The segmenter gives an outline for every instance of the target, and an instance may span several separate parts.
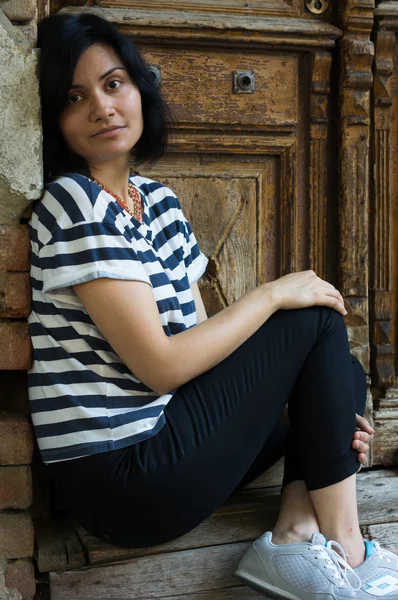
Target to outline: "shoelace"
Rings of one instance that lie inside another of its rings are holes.
[[[310,549],[318,552],[325,561],[328,567],[336,578],[338,587],[345,585],[355,591],[357,591],[361,588],[362,582],[360,578],[348,564],[346,561],[346,556],[343,549],[340,544],[332,540],[328,541],[326,546],[316,545],[311,546]],[[353,580],[357,582],[357,587],[353,586],[347,576],[348,571],[351,575]],[[339,550],[340,554],[334,550],[334,547]]]
[[[396,562],[398,568],[398,559],[396,555],[389,551],[382,548],[378,542],[372,541],[374,542],[372,542],[375,548],[376,553],[382,557],[382,559],[386,559],[388,563],[395,562]]]

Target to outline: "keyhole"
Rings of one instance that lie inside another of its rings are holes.
[[[322,4],[321,0],[315,0],[315,1],[314,5],[315,9],[320,10],[323,8],[323,4]]]
[[[239,83],[242,89],[249,89],[253,82],[251,77],[248,75],[242,75],[237,79],[239,79]]]

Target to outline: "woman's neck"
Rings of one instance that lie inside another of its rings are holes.
[[[130,170],[130,156],[127,160],[109,161],[96,165],[90,165],[89,169],[92,178],[97,180],[104,186],[110,189],[112,192],[126,201],[128,198],[128,177]]]

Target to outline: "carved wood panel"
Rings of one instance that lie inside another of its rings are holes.
[[[212,0],[170,0],[166,3],[161,0],[95,0],[95,4],[99,6],[111,8],[129,8],[138,9],[143,8],[153,10],[180,10],[186,12],[209,12],[214,14],[221,13],[260,15],[296,16],[303,12],[304,3],[303,0],[247,0],[243,2],[242,0],[217,0],[217,4]]]
[[[295,147],[296,142],[293,135],[291,139],[282,139],[280,149],[276,148],[275,141],[271,139],[256,148],[235,145],[235,154],[222,154],[206,155],[194,153],[172,153],[167,155],[163,161],[145,174],[160,180],[173,189],[179,197],[184,210],[192,225],[201,247],[210,260],[201,288],[209,315],[225,307],[262,282],[270,281],[291,270],[294,263],[299,270],[308,267],[308,257],[296,252],[299,247],[307,247],[308,235],[303,219],[298,218],[303,210],[298,204],[292,181],[295,177],[286,177],[286,170],[294,174],[297,168]],[[243,154],[241,150],[256,151],[256,154]],[[215,139],[213,149],[218,143]]]
[[[221,50],[212,48],[149,47],[141,43],[140,47],[149,63],[160,68],[162,89],[169,104],[178,127],[197,125],[209,127],[219,124],[234,125],[234,129],[275,127],[279,125],[294,126],[298,118],[298,79],[299,55],[294,53],[285,54],[252,52],[248,49],[243,53],[238,49]],[[234,93],[233,76],[235,71],[252,71],[254,79],[255,88],[253,93]]]
[[[373,447],[373,459],[376,464],[394,465],[398,463],[398,389],[397,384],[398,362],[398,262],[398,119],[398,5],[394,2],[380,2],[375,12],[377,20],[375,36],[376,57],[374,72],[374,99],[373,185],[372,224],[374,233],[370,247],[372,270],[371,291],[372,327],[371,331],[372,353],[372,377],[374,385],[375,408],[374,419],[377,433]]]

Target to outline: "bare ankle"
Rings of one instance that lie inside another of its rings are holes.
[[[302,542],[309,542],[315,532],[319,532],[319,528],[316,521],[309,521],[309,522],[297,524],[292,524],[287,527],[280,528],[276,525],[272,533],[272,543],[277,545],[286,544],[290,544]]]
[[[345,532],[342,534],[329,535],[327,539],[331,539],[339,543],[344,550],[346,562],[353,568],[358,567],[365,559],[366,549],[360,532],[356,532],[351,535],[351,532]]]

